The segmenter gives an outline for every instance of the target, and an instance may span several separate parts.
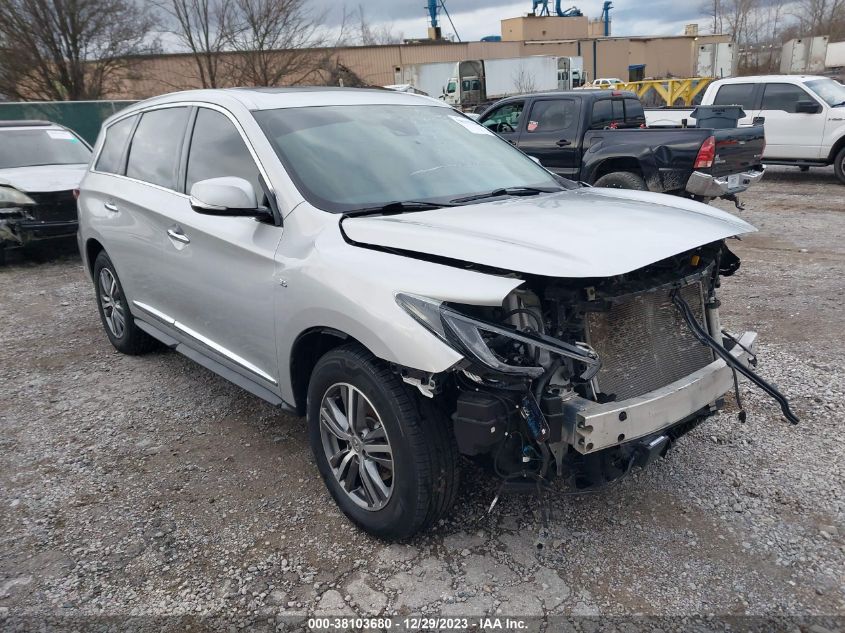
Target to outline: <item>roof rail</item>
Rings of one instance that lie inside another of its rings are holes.
[[[49,121],[41,120],[0,120],[0,127],[11,127],[34,126],[50,126],[57,125]]]

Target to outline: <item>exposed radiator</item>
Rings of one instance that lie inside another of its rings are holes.
[[[689,330],[682,317],[671,301],[669,289],[657,289],[636,294],[615,305],[608,312],[593,312],[586,314],[587,342],[596,350],[602,362],[602,368],[593,380],[595,391],[609,395],[613,394],[619,400],[641,395],[675,381],[696,371],[714,360],[712,351],[697,341]],[[682,288],[681,295],[689,304],[702,323],[704,323],[704,303],[701,282],[695,282]]]

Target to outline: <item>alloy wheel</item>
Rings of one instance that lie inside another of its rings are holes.
[[[121,338],[125,332],[126,326],[126,319],[120,293],[120,289],[113,273],[107,268],[102,268],[99,274],[100,298],[104,318],[112,334],[117,338]]]
[[[356,505],[371,511],[377,511],[384,507],[391,497],[394,481],[394,463],[390,442],[379,414],[368,398],[356,387],[347,383],[336,383],[325,392],[320,405],[320,432],[322,444],[328,463],[341,488]]]

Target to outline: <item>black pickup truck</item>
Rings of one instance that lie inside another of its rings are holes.
[[[549,170],[564,177],[598,186],[645,190],[675,194],[706,201],[715,198],[728,198],[737,203],[736,196],[762,177],[764,169],[761,159],[765,145],[763,126],[722,129],[696,128],[670,129],[646,129],[643,106],[633,92],[606,90],[575,90],[566,92],[539,93],[509,97],[494,104],[484,111],[478,119],[480,123],[536,159]]]

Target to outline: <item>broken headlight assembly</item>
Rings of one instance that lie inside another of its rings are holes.
[[[547,371],[537,360],[536,350],[542,350],[554,355],[570,358],[582,364],[583,370],[580,375],[581,380],[590,380],[599,370],[601,365],[597,355],[590,347],[584,344],[570,344],[542,334],[519,331],[509,326],[488,322],[462,313],[441,301],[410,294],[398,293],[395,300],[410,316],[468,359],[495,373],[532,380],[539,378]]]
[[[36,205],[35,201],[24,193],[14,188],[5,186],[0,186],[0,209],[16,208],[18,207]]]

